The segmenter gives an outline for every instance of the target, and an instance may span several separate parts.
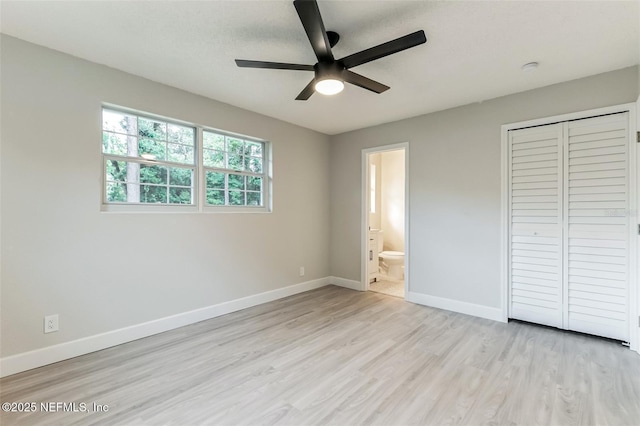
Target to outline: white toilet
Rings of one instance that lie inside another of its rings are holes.
[[[404,280],[404,259],[405,253],[397,251],[382,251],[383,247],[383,236],[381,231],[378,237],[378,246],[380,269],[386,272],[390,279],[399,280]]]

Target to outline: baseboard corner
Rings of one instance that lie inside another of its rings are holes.
[[[360,282],[358,281],[343,278],[334,276],[330,276],[329,279],[329,283],[338,286],[358,291],[364,291]]]

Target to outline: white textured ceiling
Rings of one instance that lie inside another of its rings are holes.
[[[421,29],[425,31],[428,40],[425,44],[358,67],[354,71],[392,87],[380,96],[349,84],[342,93],[332,97],[315,94],[306,102],[293,100],[313,76],[312,72],[237,68],[234,58],[310,64],[317,62],[291,1],[4,1],[0,3],[1,31],[6,34],[224,102],[328,134],[334,134],[457,106],[638,64],[640,58],[639,1],[448,1],[318,1],[326,29],[338,32],[342,37],[333,54],[338,58]],[[541,65],[535,72],[525,73],[519,67],[530,61],[538,61]]]

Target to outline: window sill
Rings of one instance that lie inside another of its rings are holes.
[[[270,209],[266,207],[251,207],[229,206],[207,206],[200,208],[194,205],[177,205],[155,204],[133,204],[103,203],[99,211],[107,213],[215,213],[246,213],[250,214],[265,213],[271,213]]]
[[[202,210],[203,213],[247,213],[251,214],[260,213],[271,213],[270,209],[266,207],[251,207],[229,206],[205,206]]]
[[[111,203],[107,204],[105,203],[101,205],[101,212],[126,213],[198,213],[199,211],[198,206],[192,205],[177,205],[155,204],[121,204]]]

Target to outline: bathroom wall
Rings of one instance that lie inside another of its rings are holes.
[[[381,153],[381,226],[384,233],[384,250],[388,250],[404,252],[405,248],[405,150],[394,150]]]
[[[369,155],[369,171],[371,171],[371,166],[375,166],[375,197],[368,202],[375,204],[375,212],[371,214],[371,209],[369,209],[369,227],[372,229],[381,229],[381,222],[382,218],[381,213],[382,208],[381,201],[382,169],[381,153],[374,153]],[[369,172],[369,184],[370,186],[371,173]]]

